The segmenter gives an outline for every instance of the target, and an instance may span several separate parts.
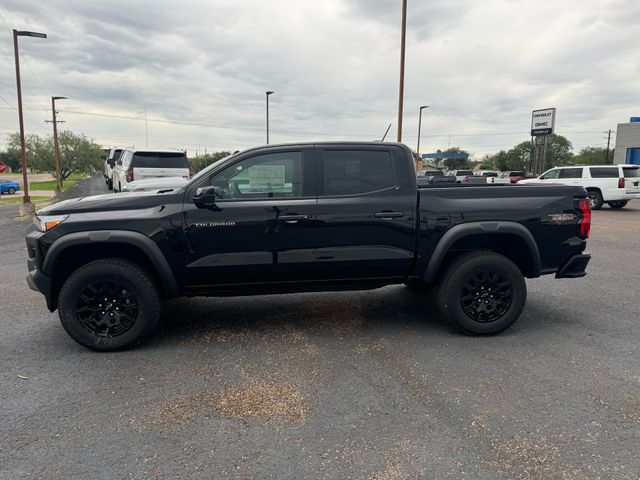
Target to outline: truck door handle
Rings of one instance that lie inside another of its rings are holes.
[[[383,212],[378,212],[374,213],[374,218],[389,219],[396,218],[404,216],[404,212],[392,211],[381,211]]]
[[[279,218],[287,223],[293,224],[298,222],[299,221],[307,220],[308,216],[306,215],[290,214],[286,215],[283,215]]]

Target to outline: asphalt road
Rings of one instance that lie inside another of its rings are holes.
[[[324,293],[238,298],[175,300],[165,306],[162,328],[150,342],[135,350],[101,355],[81,348],[65,334],[54,314],[48,312],[41,296],[26,286],[25,221],[15,220],[16,207],[0,208],[0,478],[89,479],[167,478],[202,479],[238,478],[359,479],[459,478],[478,479],[551,478],[573,479],[640,478],[640,283],[640,201],[620,212],[606,208],[594,213],[589,276],[576,280],[556,280],[550,277],[528,281],[529,299],[522,318],[503,335],[487,338],[462,337],[444,325],[429,296],[397,286],[366,292]],[[96,193],[106,189],[97,178],[80,184],[72,193]]]

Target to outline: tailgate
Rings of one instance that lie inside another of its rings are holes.
[[[625,180],[625,190],[627,194],[640,194],[640,166],[623,166],[622,168]]]
[[[173,177],[180,177],[189,178],[189,168],[173,168],[151,167],[135,167],[134,170],[134,179],[137,180],[148,178]]]

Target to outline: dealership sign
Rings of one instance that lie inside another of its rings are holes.
[[[550,109],[536,110],[532,111],[531,136],[549,135],[554,133],[554,129],[556,108],[548,108]]]

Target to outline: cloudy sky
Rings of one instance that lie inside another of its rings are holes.
[[[310,140],[380,140],[389,123],[393,123],[388,139],[395,140],[399,62],[401,0],[233,0],[181,1],[1,0],[0,13],[0,149],[8,132],[18,130],[11,28],[47,32],[49,39],[21,38],[22,77],[27,132],[50,133],[50,95],[68,96],[69,100],[59,103],[60,119],[65,120],[64,128],[88,135],[104,145],[146,145],[144,114],[147,109],[148,146],[185,148],[190,151],[232,150],[265,143],[265,89],[277,92],[270,99],[271,143]],[[605,131],[640,113],[640,1],[634,0],[409,0],[404,130],[403,141],[416,148],[419,105],[430,105],[423,118],[422,152],[459,145],[477,155],[501,150],[527,138],[532,108],[558,107],[556,131],[569,137],[577,151],[586,145],[606,145]]]

